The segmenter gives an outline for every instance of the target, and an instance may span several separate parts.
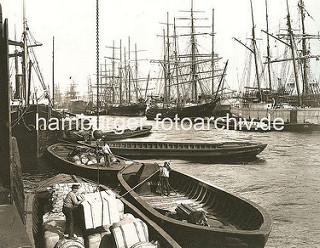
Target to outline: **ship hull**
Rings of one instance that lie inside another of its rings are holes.
[[[174,119],[177,115],[180,119],[185,118],[200,118],[211,117],[214,109],[215,109],[216,105],[216,101],[212,101],[212,102],[192,106],[184,107],[178,107],[172,108],[166,107],[160,108],[151,106],[146,112],[146,116],[148,120],[153,120],[157,118],[157,116],[161,119],[167,118]]]
[[[48,146],[52,144],[57,142],[62,136],[61,130],[56,130],[54,131],[42,128],[40,128],[44,121],[38,121],[39,126],[37,129],[37,113],[38,115],[38,119],[43,118],[48,125],[48,123],[50,118],[54,117],[60,119],[61,119],[61,114],[58,112],[45,105],[31,105],[24,109],[13,109],[11,116],[13,123],[12,134],[16,138],[19,145],[21,159],[21,163],[24,164],[33,161],[42,156]]]
[[[77,100],[75,101],[71,101],[70,104],[69,109],[71,113],[78,114],[85,114],[87,106],[87,102],[86,102],[82,100]]]
[[[107,106],[106,109],[107,115],[122,116],[145,116],[146,104],[134,104],[132,105],[127,105],[111,106]]]

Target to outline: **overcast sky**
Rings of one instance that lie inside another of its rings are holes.
[[[55,36],[55,80],[65,90],[71,76],[84,92],[86,88],[88,75],[94,78],[95,68],[95,0],[26,0],[26,9],[28,24],[33,35],[43,46],[35,49],[45,80],[48,85],[51,81],[52,45],[52,37]],[[120,38],[127,47],[127,37],[131,36],[132,49],[135,42],[139,49],[143,49],[147,52],[140,53],[138,57],[149,59],[160,59],[162,48],[162,39],[156,36],[161,34],[164,26],[159,23],[166,21],[166,13],[169,12],[171,23],[174,16],[178,17],[184,15],[178,10],[190,10],[190,0],[100,0],[100,58],[110,54],[110,50],[104,47],[111,44],[114,39],[118,45]],[[201,24],[211,25],[212,8],[215,9],[216,52],[223,57],[222,63],[229,59],[229,67],[227,73],[228,84],[234,88],[238,87],[238,75],[241,75],[245,61],[245,48],[231,39],[235,36],[248,44],[251,31],[250,0],[194,0],[194,10],[201,10],[206,11],[205,15],[209,18],[208,22]],[[10,38],[14,39],[14,25],[16,25],[18,39],[20,39],[22,30],[22,0],[1,0],[3,16],[9,19],[9,29]],[[269,0],[269,8],[270,30],[275,33],[279,26],[285,27],[286,5],[285,0]],[[307,30],[311,32],[318,32],[320,28],[320,0],[305,0],[306,7],[313,19],[307,18]],[[264,37],[260,30],[265,28],[265,0],[253,0],[257,37]],[[297,12],[297,0],[289,0],[290,9],[294,17]],[[144,62],[140,64],[144,71],[149,71],[149,63]],[[316,50],[319,54],[320,46],[317,45]],[[263,47],[262,54],[267,53]],[[320,69],[317,65],[316,70]]]

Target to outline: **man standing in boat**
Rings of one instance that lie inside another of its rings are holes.
[[[106,166],[111,166],[113,154],[108,144],[106,143],[102,149],[103,150],[104,158],[104,159]]]
[[[164,162],[164,166],[161,166],[160,169],[160,177],[161,195],[165,194],[164,193],[164,189],[165,190],[167,191],[167,195],[170,196],[170,189],[169,178],[169,174],[171,169],[170,166],[170,162]]]
[[[84,201],[85,201],[85,198],[81,199],[83,200],[78,200],[76,194],[78,190],[80,187],[81,186],[77,184],[73,184],[71,188],[71,190],[66,196],[63,201],[63,206],[62,211],[63,213],[66,217],[66,222],[65,233],[68,234],[68,238],[73,239],[77,239],[77,238],[74,234],[74,225],[73,210],[77,207]]]

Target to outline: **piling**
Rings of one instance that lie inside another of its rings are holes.
[[[2,9],[0,5],[0,70],[0,90],[1,94],[0,101],[0,114],[1,118],[0,121],[0,175],[2,186],[7,189],[10,189],[10,167],[12,155],[11,142],[11,121],[10,106],[9,67],[9,60],[8,37],[8,21],[6,18],[3,23],[2,16]],[[10,203],[12,203],[12,199],[10,199]]]

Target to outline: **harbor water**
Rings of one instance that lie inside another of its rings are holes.
[[[244,141],[260,142],[269,144],[265,150],[252,161],[248,162],[209,163],[204,161],[192,162],[181,160],[171,160],[171,166],[175,169],[199,178],[234,194],[252,201],[265,208],[272,218],[273,224],[272,230],[266,246],[267,248],[276,247],[320,247],[320,138],[320,131],[298,133],[290,132],[245,132],[226,130],[216,130],[213,126],[208,130],[196,131],[192,129],[187,131],[174,129],[166,130],[171,123],[165,123],[163,127],[159,124],[158,129],[154,129],[150,136],[132,139],[130,140],[151,141],[170,141],[203,142]],[[43,165],[41,161],[36,165],[30,165],[30,168],[24,168],[24,179],[26,191],[31,190],[45,178],[50,176],[57,172]],[[155,121],[148,121],[141,117],[142,123],[155,126]],[[164,162],[164,159],[144,160],[151,161]],[[103,116],[102,119],[111,117]],[[121,117],[127,120],[129,118]]]

